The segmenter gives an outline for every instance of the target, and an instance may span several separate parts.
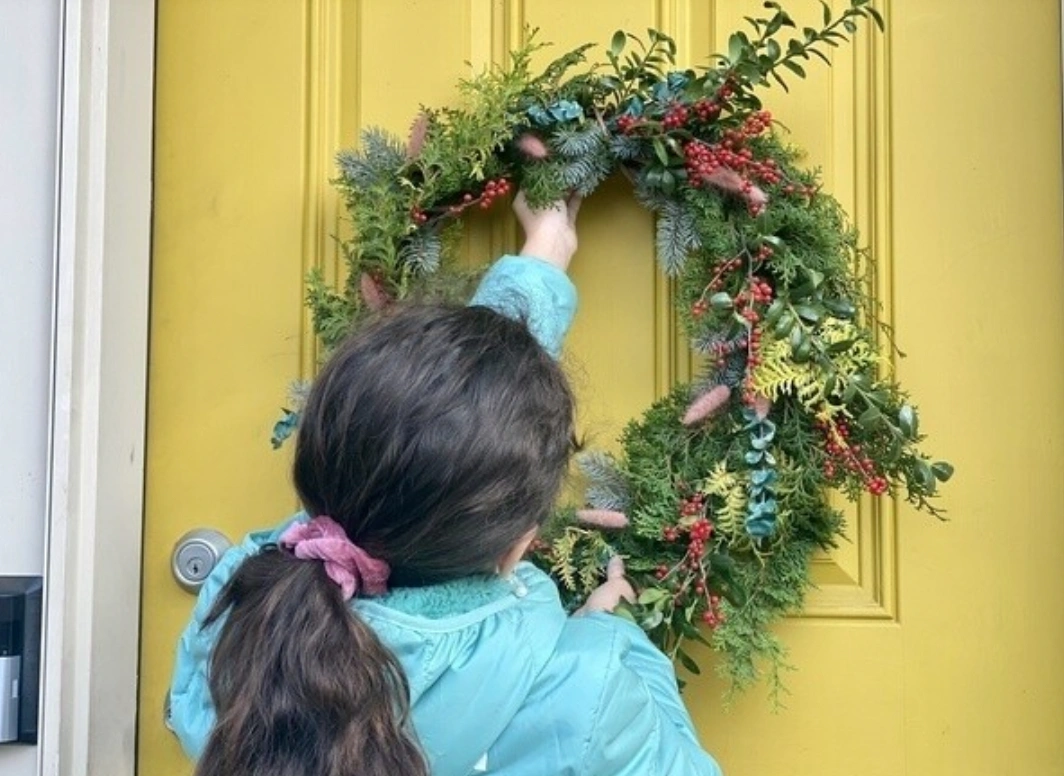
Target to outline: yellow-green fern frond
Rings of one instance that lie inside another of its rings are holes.
[[[747,484],[744,477],[727,470],[725,463],[721,461],[716,464],[704,482],[702,488],[706,495],[714,497],[712,517],[716,530],[722,535],[727,537],[729,544],[733,545],[747,539],[745,527],[747,500]]]
[[[569,525],[553,542],[551,548],[553,559],[551,571],[568,591],[585,595],[595,588],[601,581],[606,560],[613,554],[613,550],[599,532]]]
[[[799,363],[794,361],[791,343],[787,338],[769,340],[763,347],[761,353],[762,362],[754,372],[753,379],[755,390],[775,401],[784,396],[794,396],[808,411],[816,411],[827,397],[826,375],[824,369],[814,361]],[[844,343],[851,343],[846,350],[831,355],[834,368],[838,378],[847,378],[864,373],[874,372],[884,363],[853,322],[827,318],[816,333],[827,347]]]

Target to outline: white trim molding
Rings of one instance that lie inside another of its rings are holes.
[[[150,240],[155,3],[151,0],[65,0],[63,10],[56,260],[56,288],[51,463],[47,546],[44,681],[40,771],[43,776],[133,776],[135,771],[141,546],[143,502]]]

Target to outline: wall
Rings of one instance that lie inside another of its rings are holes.
[[[48,456],[56,168],[60,0],[0,0],[0,161],[0,440],[0,575],[41,575],[45,564],[45,527]],[[0,747],[0,772],[6,776],[30,776],[37,773],[37,747]]]

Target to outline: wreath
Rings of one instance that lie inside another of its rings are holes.
[[[884,25],[869,0],[854,0],[836,17],[825,3],[822,26],[800,30],[778,2],[766,2],[767,13],[730,37],[728,51],[700,69],[676,70],[674,40],[652,29],[646,39],[617,31],[606,52],[606,62],[586,67],[588,44],[565,54],[534,74],[535,31],[509,62],[461,83],[461,106],[422,110],[405,143],[375,128],[363,133],[359,150],[340,152],[338,184],[353,226],[353,237],[343,243],[348,273],[342,289],[311,273],[306,294],[317,334],[327,351],[378,309],[410,296],[459,297],[475,279],[457,258],[463,215],[491,208],[520,186],[534,207],[572,194],[588,195],[618,171],[630,179],[637,199],[656,215],[656,255],[662,271],[675,280],[676,313],[704,369],[694,383],[677,386],[624,429],[617,456],[592,450],[577,459],[586,479],[585,504],[559,512],[535,547],[534,560],[554,576],[568,605],[576,606],[601,580],[605,557],[620,553],[640,592],[637,602],[619,612],[640,624],[659,647],[695,674],[700,670],[687,648],[696,641],[723,653],[720,669],[734,692],[766,676],[775,695],[780,689],[785,650],[769,628],[781,616],[800,611],[814,553],[833,547],[845,528],[827,493],[903,497],[918,508],[940,516],[931,499],[953,469],[921,454],[917,411],[886,370],[878,344],[891,338],[876,316],[866,280],[870,262],[841,208],[783,139],[756,92],[792,76],[805,77],[805,66],[854,34],[861,19]],[[299,422],[296,405],[274,427],[278,445]]]

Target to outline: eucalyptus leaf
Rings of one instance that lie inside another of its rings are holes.
[[[907,438],[914,439],[916,436],[917,416],[912,406],[906,404],[898,411],[898,418],[899,426]]]
[[[721,311],[725,311],[733,309],[734,304],[731,296],[726,292],[721,291],[714,294],[710,297],[710,305],[716,310]]]
[[[936,489],[936,479],[932,467],[927,461],[921,459],[916,461],[915,470],[921,486],[928,493],[934,493]]]
[[[939,461],[932,464],[931,469],[934,476],[939,482],[947,482],[953,476],[954,468],[951,464],[945,461]]]

